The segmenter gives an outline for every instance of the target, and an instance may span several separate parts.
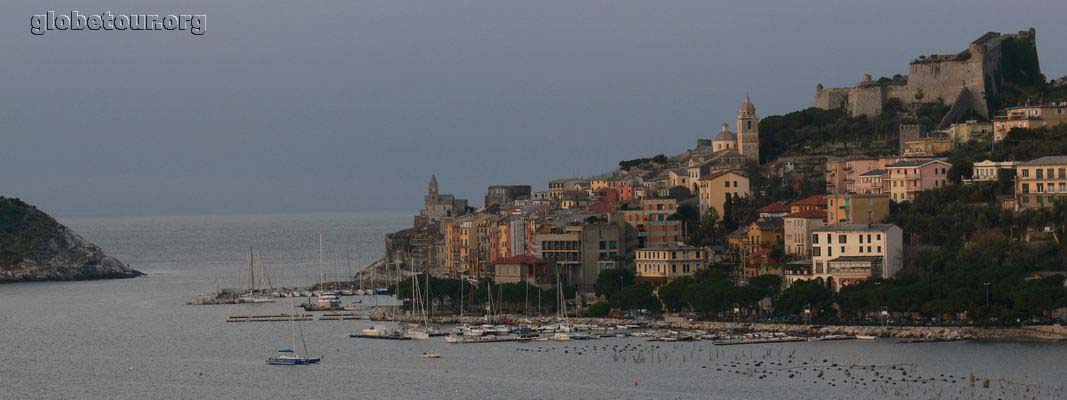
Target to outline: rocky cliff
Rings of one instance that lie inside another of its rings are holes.
[[[97,246],[87,241],[40,210],[17,199],[0,197],[0,282],[107,279],[118,278],[130,278],[143,275],[116,259],[107,255]]]

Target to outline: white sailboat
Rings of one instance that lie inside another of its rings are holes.
[[[319,253],[320,275],[320,282],[317,302],[320,309],[335,309],[341,307],[341,301],[339,296],[335,293],[326,290],[325,285],[325,273],[323,257],[323,238],[321,233],[319,236]]]
[[[249,259],[246,265],[246,273],[244,274],[245,282],[248,291],[239,297],[238,301],[244,303],[271,303],[275,301],[271,298],[264,295],[263,281],[266,275],[266,271],[262,267],[262,263],[260,263],[261,272],[257,275],[256,257],[252,248],[250,248],[249,255]]]

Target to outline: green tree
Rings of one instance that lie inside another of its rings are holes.
[[[610,301],[620,290],[626,287],[633,286],[635,278],[634,272],[623,268],[611,268],[601,271],[593,288],[597,294],[603,296]]]
[[[813,317],[825,315],[832,311],[833,297],[833,292],[828,288],[822,284],[816,281],[798,281],[782,292],[778,298],[776,305],[776,311],[787,314],[796,315],[803,315],[804,310],[809,307]]]
[[[644,309],[653,312],[658,312],[660,308],[660,302],[654,297],[652,287],[648,285],[632,285],[621,290],[613,297],[612,304],[617,307],[624,310],[631,310]]]
[[[609,314],[611,309],[611,305],[607,302],[603,301],[599,301],[590,305],[589,306],[586,312],[587,316],[596,318],[605,317]]]
[[[693,307],[688,296],[689,287],[697,283],[692,277],[681,277],[672,280],[665,285],[659,288],[658,293],[660,299],[668,311],[675,312],[681,311],[685,307]]]
[[[698,231],[700,239],[700,244],[707,245],[721,243],[723,236],[722,228],[720,224],[718,212],[713,208],[708,207],[705,211],[704,215],[702,216]]]

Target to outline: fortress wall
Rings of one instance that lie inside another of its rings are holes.
[[[813,103],[813,107],[826,110],[846,108],[848,101],[848,88],[827,88],[825,89],[817,89],[816,95]]]
[[[950,61],[935,63],[912,64],[908,80],[908,90],[911,97],[901,99],[907,102],[933,102],[940,98],[944,100],[946,104],[953,104],[961,91],[965,87],[977,94],[984,93],[983,64],[979,62],[973,62],[967,61]],[[921,99],[915,99],[921,93]]]
[[[853,87],[849,92],[849,97],[852,115],[857,116],[862,115],[875,116],[880,114],[886,99],[885,94],[885,89],[881,86]]]

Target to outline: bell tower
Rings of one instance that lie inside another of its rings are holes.
[[[747,96],[745,100],[741,105],[737,118],[737,130],[738,150],[740,154],[746,158],[759,162],[759,136],[758,127],[759,119],[754,105]]]

